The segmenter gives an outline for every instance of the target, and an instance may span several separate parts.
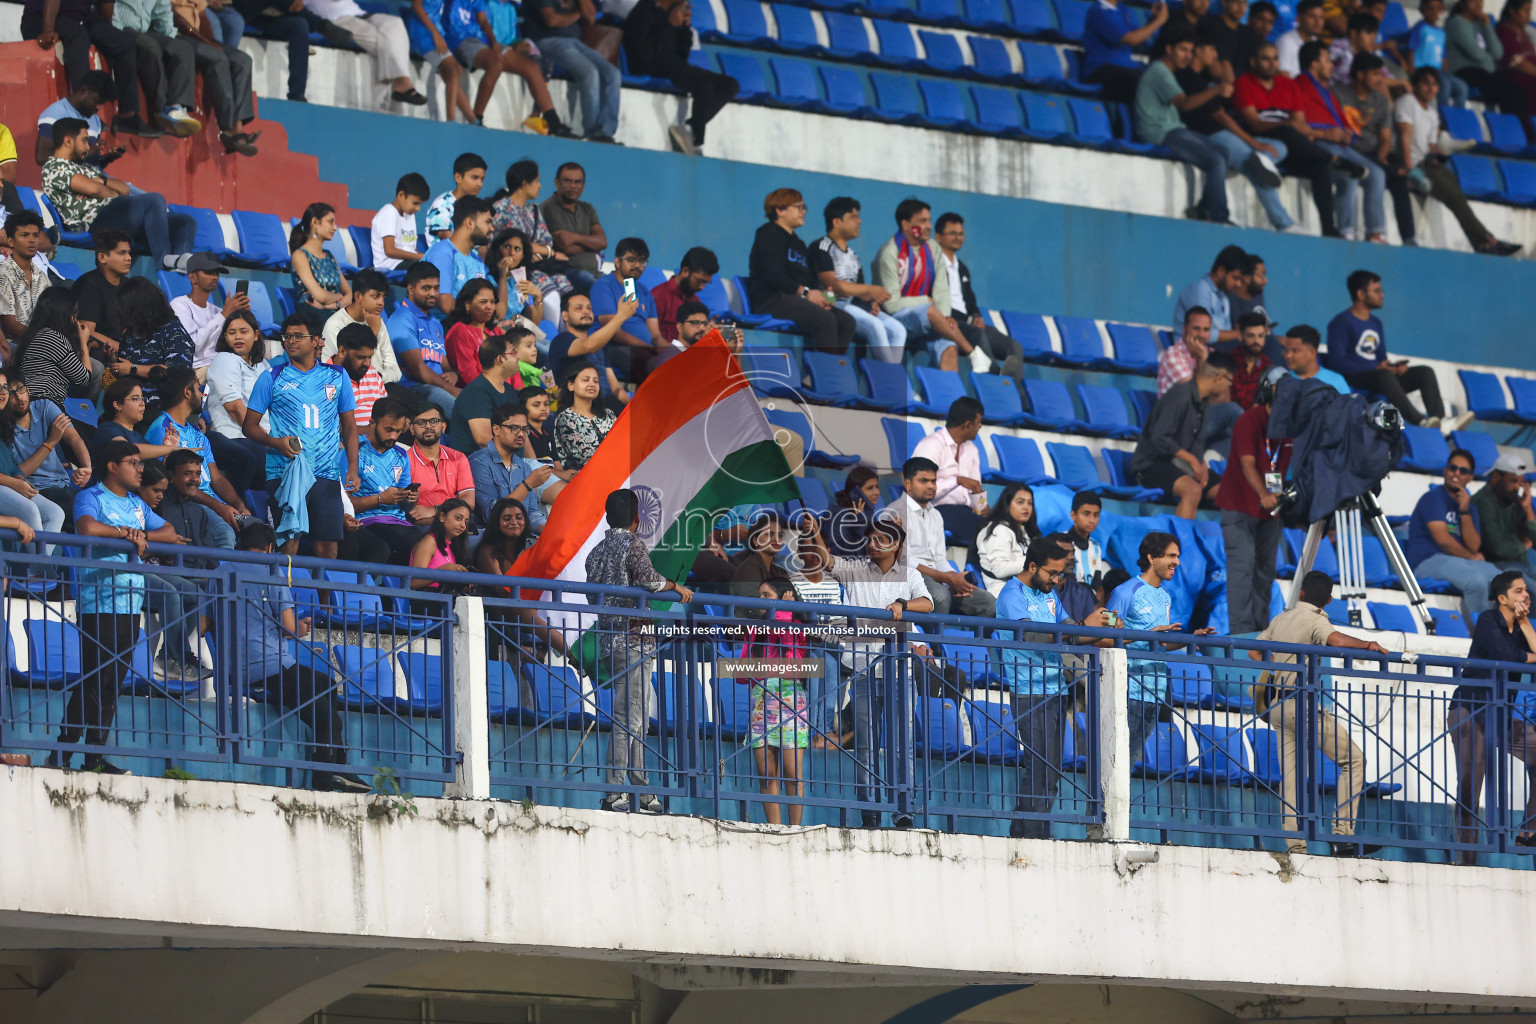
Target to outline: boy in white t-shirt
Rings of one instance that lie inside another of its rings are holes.
[[[412,172],[399,179],[394,200],[379,210],[371,224],[371,247],[374,268],[383,272],[420,259],[422,254],[417,248],[419,237],[415,215],[430,195],[427,183],[422,175]]]

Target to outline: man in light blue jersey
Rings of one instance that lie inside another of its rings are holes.
[[[351,383],[342,367],[319,361],[315,341],[305,328],[297,324],[283,329],[283,348],[286,360],[257,378],[249,400],[243,426],[245,436],[269,448],[266,463],[267,492],[276,497],[283,479],[301,451],[315,480],[306,493],[309,533],[316,557],[334,559],[345,528],[340,482],[351,492],[359,487],[355,402]],[[297,536],[284,545],[284,553],[297,553]],[[262,415],[269,416],[270,428],[261,427]]]
[[[234,548],[237,517],[250,516],[250,511],[234,487],[216,464],[208,436],[201,429],[199,415],[203,406],[203,396],[194,371],[190,367],[171,366],[159,386],[159,392],[165,404],[164,410],[143,433],[148,443],[190,449],[201,457],[199,488],[190,498],[198,514],[207,520],[206,529],[218,547]]]
[[[1284,355],[1285,364],[1294,376],[1301,379],[1314,379],[1327,383],[1341,395],[1350,395],[1352,390],[1342,375],[1321,366],[1319,358],[1320,333],[1314,328],[1304,323],[1291,327],[1280,340]]]
[[[399,398],[387,397],[376,402],[366,441],[359,445],[358,462],[361,485],[353,498],[354,511],[364,528],[389,545],[391,563],[399,565],[408,565],[415,546],[424,530],[410,521],[406,510],[414,504],[418,491],[412,485],[408,451],[397,442],[411,422],[405,403]]]

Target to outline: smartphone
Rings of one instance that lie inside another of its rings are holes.
[[[245,279],[237,280],[235,291],[237,295],[247,295],[249,288],[249,281]]]
[[[636,287],[634,278],[626,278],[623,284],[623,293],[625,301],[636,301]]]
[[[301,439],[296,436],[290,437],[291,445],[295,451],[302,451],[303,447]]]

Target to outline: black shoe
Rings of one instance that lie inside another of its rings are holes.
[[[622,145],[613,136],[600,133],[595,133],[590,135],[585,136],[586,141],[612,145]]]
[[[87,755],[84,760],[83,771],[106,775],[124,775],[129,774],[126,770],[113,764],[100,755]]]
[[[328,20],[318,19],[318,32],[332,45],[341,48],[345,48],[351,46],[354,40],[353,33]]]
[[[1205,213],[1197,207],[1192,206],[1186,209],[1183,216],[1187,219],[1198,221],[1203,221],[1207,220]]]
[[[1330,848],[1333,856],[1340,857],[1347,857],[1368,856],[1381,851],[1384,847],[1379,844],[1363,844],[1355,842],[1330,842]]]
[[[146,138],[155,138],[162,137],[164,133],[159,128],[145,122],[137,115],[127,115],[113,118],[113,133],[134,134]]]
[[[550,136],[565,138],[575,138],[576,134],[561,120],[555,110],[551,109],[540,113],[546,124]]]
[[[1356,181],[1363,180],[1368,177],[1369,171],[1366,167],[1360,164],[1344,160],[1335,160],[1334,168]]]
[[[315,772],[313,782],[313,789],[320,791],[352,793],[369,793],[373,791],[371,786],[356,776],[342,773],[326,772]]]
[[[861,827],[865,829],[880,829],[881,816],[879,812],[867,811],[861,811]]]
[[[403,91],[393,91],[390,96],[394,102],[420,106],[428,102],[427,98],[413,87]]]
[[[73,754],[66,754],[61,751],[55,750],[50,752],[44,762],[43,766],[56,769],[71,769],[73,761]]]
[[[220,132],[219,138],[227,153],[243,155],[248,157],[257,155],[257,149],[244,134],[231,132]]]
[[[905,813],[897,813],[893,815],[892,824],[895,829],[904,830],[911,829],[914,823],[912,815]]]
[[[1024,819],[1015,819],[1010,823],[1009,832],[1010,838],[1018,839],[1027,837],[1028,826]]]
[[[1478,247],[1476,251],[1483,254],[1505,257],[1513,255],[1521,251],[1521,246],[1516,243],[1501,241],[1495,239],[1489,241]]]

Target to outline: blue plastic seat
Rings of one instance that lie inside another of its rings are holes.
[[[1002,701],[973,701],[967,703],[974,753],[985,760],[1007,764],[1017,764],[1021,757],[1020,743],[1011,705]]]
[[[823,106],[828,110],[845,116],[866,117],[874,113],[869,106],[863,79],[854,69],[845,66],[824,64],[818,68],[826,98]]]
[[[520,718],[522,713],[521,702],[521,685],[513,666],[499,661],[488,661],[486,665],[487,679],[487,698],[488,714],[493,721]]]
[[[1418,622],[1412,610],[1404,605],[1368,601],[1366,605],[1371,614],[1376,629],[1400,631],[1406,633],[1419,633]]]
[[[838,57],[863,61],[871,58],[873,53],[863,18],[846,12],[824,11],[822,17],[828,33],[828,51]]]
[[[1345,626],[1350,625],[1348,604],[1342,598],[1334,598],[1328,602],[1324,610],[1330,622],[1336,625]]]
[[[969,378],[976,397],[984,407],[984,422],[1008,426],[1022,425],[1028,418],[1023,408],[1021,395],[1013,378],[997,374],[973,374]]]
[[[1133,452],[1106,447],[1101,451],[1110,482],[1113,486],[1124,491],[1136,489],[1135,500],[1139,501],[1156,502],[1164,500],[1165,496],[1161,489],[1149,488],[1141,488],[1137,479],[1130,471],[1130,462]]]
[[[961,28],[966,22],[961,12],[959,0],[918,0],[916,9],[918,19],[929,24],[938,24]]]
[[[775,94],[779,102],[796,109],[811,110],[819,108],[822,102],[813,65],[797,59],[774,57],[769,62],[773,72],[776,85]]]
[[[1004,310],[1001,314],[1009,336],[1021,345],[1026,361],[1042,363],[1053,363],[1058,360],[1045,319],[1039,315],[1025,314]]]
[[[1457,372],[1465,390],[1468,408],[1482,421],[1503,422],[1519,421],[1517,415],[1510,409],[1501,383],[1495,374],[1462,368]]]
[[[1132,765],[1132,774],[1140,777],[1151,778],[1168,778],[1183,774],[1190,764],[1185,737],[1177,725],[1169,721],[1157,724],[1146,739],[1141,755]]]
[[[534,700],[534,709],[523,708],[525,720],[531,717],[533,723],[544,726],[579,725],[596,719],[597,707],[585,697],[581,680],[574,669],[568,666],[557,668],[538,663],[527,662],[522,665],[523,679],[529,684]]]
[[[831,503],[830,497],[825,486],[820,479],[810,476],[797,479],[802,504],[807,508],[819,514],[830,512]]]
[[[1071,316],[1057,316],[1055,320],[1062,348],[1058,361],[1068,365],[1095,368],[1106,368],[1107,361],[1104,355],[1103,341],[1097,324],[1092,318]]]
[[[1029,413],[1032,425],[1044,429],[1062,432],[1080,432],[1087,426],[1076,417],[1076,412],[1065,384],[1059,381],[1046,381],[1035,379],[1027,379],[1022,383],[1031,405]]]
[[[1066,119],[1066,109],[1061,97],[1027,92],[1021,94],[1021,101],[1024,108],[1027,122],[1026,136],[1044,141],[1064,141],[1071,138],[1071,131]]]
[[[1054,13],[1049,0],[1011,0],[1012,26],[1017,33],[1024,36],[1047,36],[1056,34],[1056,23]]]
[[[1097,148],[1112,148],[1115,142],[1114,132],[1107,109],[1099,101],[1083,98],[1070,98],[1066,101],[1072,113],[1076,128],[1076,135],[1082,142]]]
[[[907,75],[876,71],[869,75],[876,99],[873,112],[880,119],[897,123],[917,125],[922,123],[924,119],[915,79]]]
[[[924,119],[929,125],[937,127],[952,127],[966,123],[966,112],[960,86],[955,82],[946,80],[925,78],[920,80],[919,86],[924,102],[925,110]]]
[[[1400,584],[1380,540],[1373,534],[1367,533],[1362,536],[1362,560],[1367,586],[1387,588],[1397,588]]]
[[[818,51],[822,49],[813,17],[809,8],[785,3],[775,3],[771,5],[776,24],[777,34],[775,43],[779,48],[803,52]]]
[[[1430,613],[1436,624],[1436,635],[1446,637],[1469,638],[1470,634],[1463,618],[1458,612],[1445,609],[1431,608]]]
[[[1442,126],[1454,139],[1472,141],[1480,144],[1484,142],[1484,134],[1477,112],[1469,108],[1442,105],[1439,109]]]
[[[157,279],[160,289],[169,300],[190,295],[190,281],[186,274],[162,269],[157,272]]]
[[[754,100],[772,96],[774,91],[769,87],[761,61],[755,56],[747,53],[721,52],[718,56],[722,73],[736,79],[740,87],[736,99],[743,101]]]
[[[275,312],[270,294],[265,283],[251,279],[248,283],[248,296],[251,312],[257,319],[263,332],[275,335],[280,329],[281,318]],[[231,278],[225,287],[229,290],[234,290],[237,279]]]
[[[1406,443],[1406,450],[1398,468],[1440,474],[1449,458],[1450,450],[1442,434],[1436,429],[1419,426],[1404,426],[1402,435]]]
[[[916,12],[907,0],[855,0],[854,6],[868,11],[873,14],[880,16],[875,20],[896,19],[910,20],[916,16]]]
[[[290,262],[290,254],[287,247],[287,233],[280,218],[276,215],[236,210],[232,216],[238,232],[242,251],[258,266],[274,269],[287,268]]]
[[[916,397],[911,381],[902,365],[861,357],[859,364],[867,382],[872,404],[899,414],[908,414],[916,409]]]
[[[798,435],[803,443],[806,464],[823,468],[846,469],[859,463],[861,457],[857,454],[831,454],[816,447],[811,421],[801,412],[781,408],[765,409],[765,416],[770,424],[789,430]]]
[[[975,123],[978,129],[991,134],[1012,137],[1022,134],[1024,127],[1023,114],[1015,92],[1006,89],[978,85],[972,87],[972,98],[975,110]]]
[[[1486,476],[1499,455],[1497,445],[1491,435],[1481,432],[1466,430],[1457,430],[1451,434],[1456,447],[1464,449],[1473,455],[1475,475],[1480,479]]]
[[[1060,37],[1070,42],[1081,42],[1085,31],[1087,14],[1093,4],[1087,0],[1054,0],[1056,15],[1057,30]]]
[[[1022,483],[1033,486],[1053,482],[1053,477],[1044,469],[1044,461],[1036,441],[1031,438],[1022,438],[994,433],[991,440],[997,459],[997,467],[992,470],[989,482]]]
[[[81,637],[75,623],[51,618],[27,618],[24,629],[28,655],[26,672],[15,668],[17,659],[11,658],[12,674],[19,684],[34,687],[62,688],[79,682],[82,676]]]
[[[196,223],[195,251],[210,252],[221,260],[236,263],[259,263],[242,251],[229,248],[216,212],[209,209],[178,204],[167,204],[170,211],[192,217]]]
[[[922,424],[910,420],[882,417],[881,426],[887,438],[889,455],[889,465],[894,470],[898,470],[911,456],[916,446],[928,433]]]
[[[1028,84],[1039,86],[1060,86],[1064,80],[1064,68],[1059,51],[1054,45],[1042,42],[1020,42],[1018,46],[1022,67],[1022,77]]]
[[[916,697],[918,733],[918,749],[932,756],[955,757],[967,750],[966,733],[961,723],[961,701],[952,697],[920,697]]]
[[[942,418],[946,416],[953,402],[967,396],[963,380],[957,371],[948,371],[930,367],[915,367],[914,374],[923,391],[924,399],[917,407],[918,411]]]
[[[1013,20],[1006,0],[965,0],[965,22],[972,27],[989,31],[1004,32],[1013,32]]]
[[[1497,199],[1502,197],[1503,189],[1497,167],[1492,159],[1482,156],[1475,156],[1467,154],[1456,154],[1449,159],[1462,191],[1470,199]]]
[[[835,406],[846,408],[882,408],[877,403],[861,396],[853,363],[847,356],[828,353],[807,351],[803,354],[802,360],[811,382],[810,389],[803,392],[807,397]]]
[[[747,325],[760,329],[778,331],[795,331],[793,322],[773,317],[767,314],[757,315],[751,311],[749,282],[746,277],[737,276],[732,279],[732,283],[742,308],[736,319]]]
[[[359,269],[371,269],[373,265],[371,238],[371,227],[354,225],[345,229],[351,238],[356,257],[356,264]],[[403,272],[400,279],[403,281]]]
[[[1195,708],[1208,707],[1214,700],[1214,689],[1213,676],[1210,665],[1200,661],[1171,661],[1166,664],[1169,672],[1168,701],[1171,705]]]
[[[716,721],[719,725],[722,736],[733,739],[749,736],[754,697],[751,684],[728,677],[715,677]]]
[[[1508,160],[1501,160],[1497,162],[1504,182],[1504,195],[1507,200],[1515,204],[1527,206],[1536,204],[1536,164],[1524,161]]]
[[[1084,446],[1053,441],[1046,443],[1046,449],[1052,460],[1054,467],[1053,475],[1056,480],[1074,491],[1099,490],[1104,487],[1091,451]]]
[[[1132,407],[1135,411],[1138,423],[1144,425],[1157,399],[1156,393],[1148,389],[1132,388],[1125,393]]]
[[[65,397],[63,404],[63,410],[70,419],[81,422],[93,427],[99,423],[99,413],[92,399],[86,398]]]
[[[920,67],[924,64],[918,56],[916,42],[911,27],[903,22],[875,18],[873,22],[875,28],[880,49],[875,59],[884,64],[915,68]]]
[[[1083,406],[1085,418],[1093,433],[1124,439],[1136,438],[1141,433],[1139,429],[1131,424],[1124,399],[1120,392],[1107,386],[1086,384],[1078,384],[1076,389]]]
[[[1518,115],[1487,110],[1483,115],[1489,134],[1489,145],[1498,152],[1511,155],[1526,154],[1530,148]]]
[[[1110,322],[1106,325],[1114,353],[1113,368],[1145,375],[1156,375],[1159,350],[1155,334],[1146,326]]]
[[[928,70],[952,74],[970,74],[970,69],[962,51],[958,37],[945,33],[923,30],[919,30],[918,35],[923,45]]]
[[[1409,22],[1403,5],[1397,0],[1389,0],[1384,16],[1379,25],[1379,39],[1384,40],[1397,40],[1407,36],[1410,30]]]
[[[394,670],[389,650],[375,648],[366,648],[355,645],[338,645],[333,648],[337,666],[341,669],[343,690],[342,698],[344,705],[350,708],[376,712],[381,709],[393,709],[396,705]]]
[[[1002,40],[983,36],[975,36],[970,39],[970,45],[973,63],[973,71],[978,77],[995,82],[1014,82],[1018,77],[1014,72],[1007,46]]]
[[[763,46],[772,45],[774,39],[769,35],[766,19],[761,4],[755,0],[722,0],[727,19],[725,38],[750,46]]]
[[[405,681],[408,695],[406,702],[409,709],[428,712],[441,710],[443,703],[443,659],[441,655],[433,655],[422,652],[403,652],[396,655],[401,674]]]
[[[1191,725],[1198,751],[1196,765],[1184,774],[1206,784],[1243,786],[1253,784],[1257,781],[1243,728],[1201,723]]]
[[[749,346],[742,349],[738,358],[743,370],[755,390],[763,395],[798,400],[802,389],[800,368],[792,352],[786,349],[775,349]]]
[[[1511,375],[1504,377],[1512,399],[1514,412],[1521,422],[1536,422],[1536,380]]]

